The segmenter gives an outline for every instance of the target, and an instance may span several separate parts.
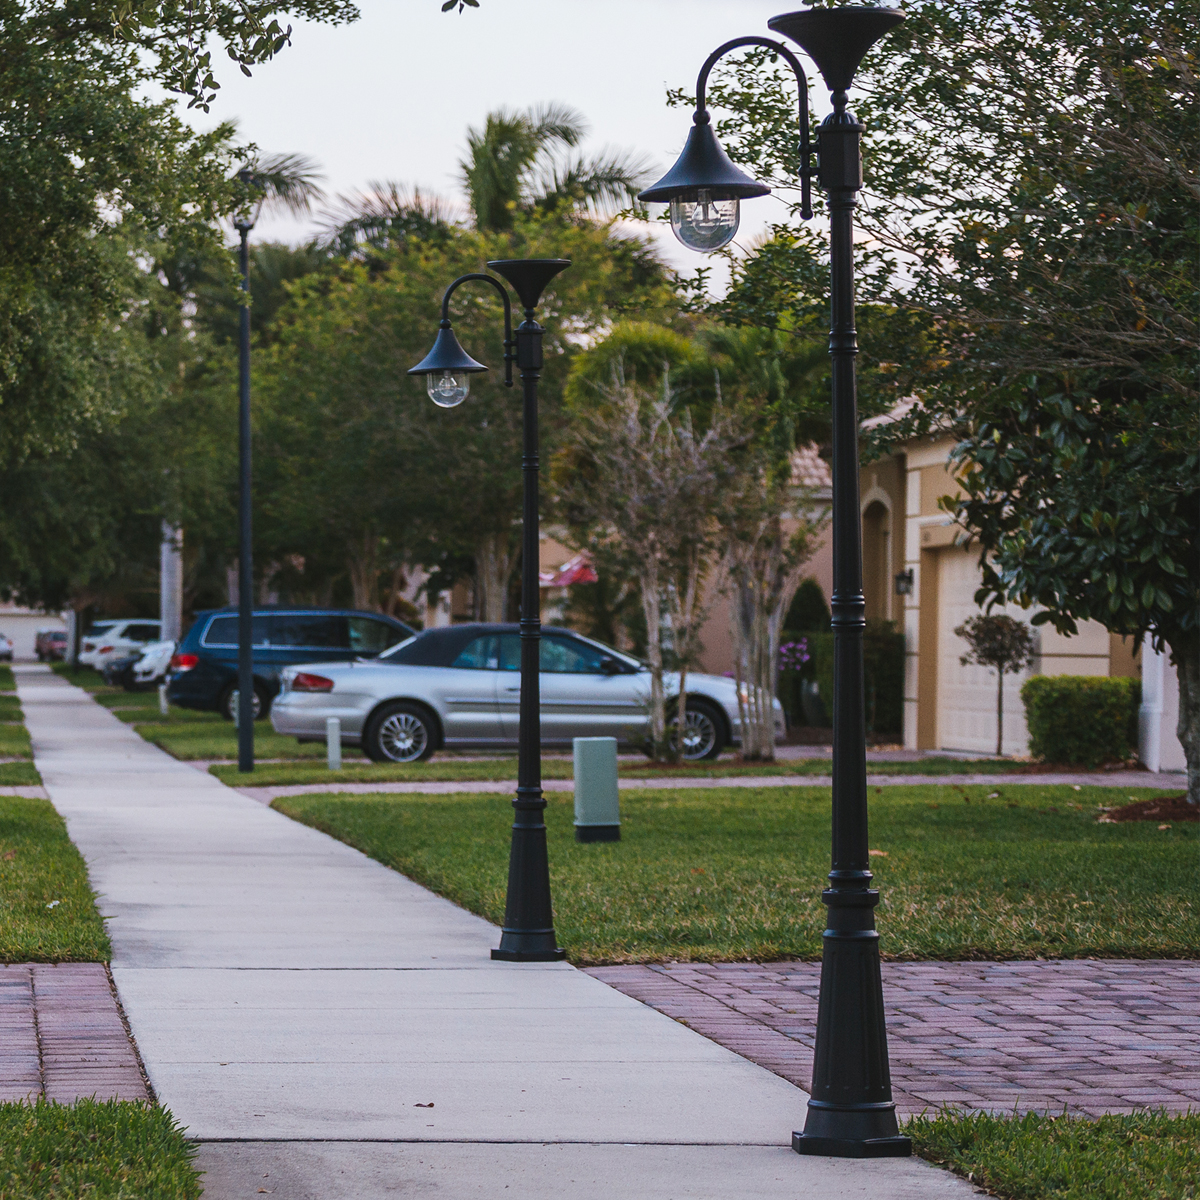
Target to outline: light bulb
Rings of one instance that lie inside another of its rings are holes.
[[[446,370],[427,375],[427,389],[430,399],[438,406],[444,408],[455,407],[465,401],[469,392],[469,374],[465,373],[459,374]]]
[[[672,230],[681,243],[691,249],[705,253],[714,251],[728,244],[736,234],[740,218],[740,202],[738,198],[713,199],[709,189],[701,188],[673,198],[670,203],[670,215]]]

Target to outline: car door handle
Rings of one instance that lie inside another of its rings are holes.
[[[504,688],[508,692],[520,692],[520,685],[516,686],[511,686]]]

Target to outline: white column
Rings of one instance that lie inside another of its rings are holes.
[[[1150,635],[1146,635],[1142,648],[1142,702],[1139,712],[1139,757],[1150,772],[1186,770],[1186,757],[1176,732],[1179,700],[1177,671],[1171,666],[1167,652],[1153,651]]]
[[[162,525],[162,539],[160,549],[160,618],[162,639],[178,640],[182,634],[182,593],[183,579],[182,558],[183,530],[163,520]]]

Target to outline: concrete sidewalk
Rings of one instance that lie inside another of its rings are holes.
[[[405,1195],[492,1196],[519,1188],[526,1197],[757,1198],[809,1196],[931,1200],[975,1194],[970,1185],[917,1160],[858,1162],[799,1158],[788,1149],[791,1130],[803,1123],[805,1094],[786,1081],[565,964],[516,966],[489,961],[497,929],[331,838],[288,820],[149,745],[82,692],[43,669],[18,667],[18,689],[45,787],[86,859],[114,945],[113,976],[158,1099],[199,1139],[210,1200],[270,1194],[317,1200]]]

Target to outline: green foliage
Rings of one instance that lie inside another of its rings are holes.
[[[1094,805],[1125,803],[1127,792],[997,784],[991,787],[921,786],[871,790],[871,845],[887,853],[871,859],[882,893],[879,922],[884,956],[909,960],[998,959],[1050,957],[1194,957],[1200,930],[1193,869],[1200,825],[1160,831],[1151,823],[1097,824]],[[574,963],[660,960],[733,961],[820,957],[825,914],[819,895],[829,864],[829,790],[820,788],[654,790],[650,787],[621,796],[622,842],[582,846],[574,841],[571,797],[550,793],[546,815],[556,928]],[[309,795],[277,799],[272,807],[334,836],[490,920],[502,921],[512,815],[507,796]]]
[[[1132,757],[1137,745],[1137,711],[1140,700],[1139,680],[1123,677],[1033,676],[1022,685],[1021,695],[1025,705],[1031,753],[1045,761],[1094,767],[1105,761],[1121,761]]]
[[[48,800],[0,796],[0,906],[5,916],[0,925],[0,962],[83,962],[108,961],[111,949],[95,904],[82,857],[67,836],[65,824]]]
[[[1080,1117],[1031,1114],[1008,1117],[981,1112],[967,1113],[948,1111],[933,1117],[921,1116],[909,1119],[902,1128],[922,1157],[965,1176],[990,1193],[1021,1200],[1194,1200],[1200,1183],[1200,1163],[1195,1150],[1200,1137],[1200,1113],[1177,1116],[1156,1112],[1103,1116],[1093,1121]]]
[[[879,735],[890,734],[901,735],[903,724],[903,690],[905,647],[904,635],[891,621],[869,620],[863,638],[865,716],[868,733]],[[822,720],[817,723],[828,728],[833,708],[835,634],[828,628],[826,619],[826,628],[819,631],[787,631],[785,640],[804,637],[808,645],[809,660],[800,671],[782,671],[779,696],[792,724],[809,724],[801,698],[801,690],[806,682],[816,682]]]
[[[1033,659],[1035,648],[1028,626],[1004,614],[980,614],[970,618],[954,630],[955,635],[966,641],[969,647],[968,653],[959,657],[962,665],[978,664],[996,669],[1000,674],[1018,672]]]
[[[831,618],[830,610],[822,589],[816,579],[810,576],[801,581],[793,598],[785,617],[784,624],[787,629],[802,634],[806,632],[829,631]]]
[[[638,189],[647,179],[648,162],[637,156],[613,154],[592,159],[569,155],[587,132],[587,123],[577,111],[556,102],[518,111],[502,109],[488,113],[483,130],[469,129],[467,135],[469,155],[459,164],[477,228],[490,231],[512,230],[520,212],[551,212],[560,209],[607,215],[634,199]]]
[[[0,1102],[0,1194],[12,1200],[72,1200],[85,1195],[91,1200],[199,1200],[203,1189],[193,1161],[195,1149],[170,1113],[149,1103],[112,1100],[81,1099],[70,1105],[40,1100],[35,1104]]]

